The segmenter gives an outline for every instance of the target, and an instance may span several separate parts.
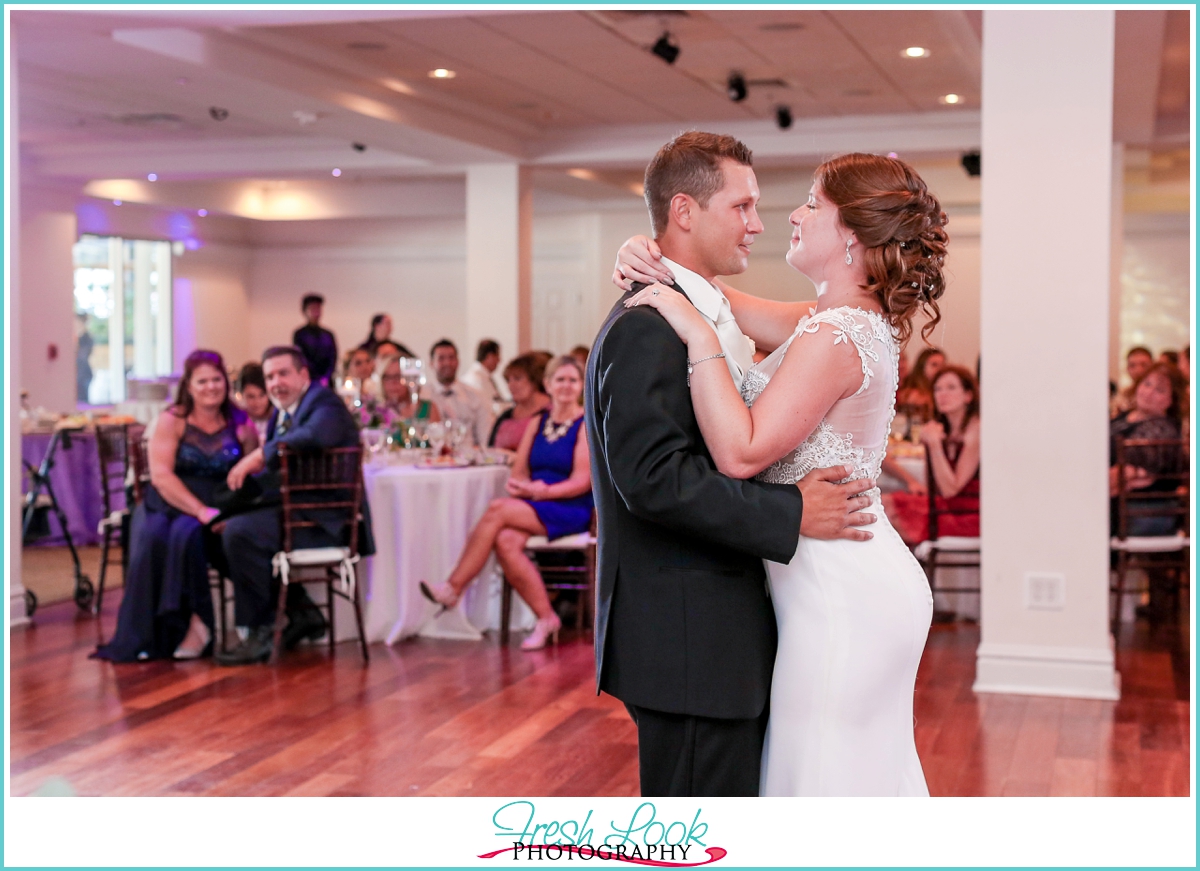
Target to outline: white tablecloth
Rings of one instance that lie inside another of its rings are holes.
[[[372,517],[377,553],[367,561],[367,601],[365,619],[368,640],[392,642],[418,633],[437,637],[480,638],[479,630],[498,628],[501,581],[492,558],[467,590],[458,607],[432,620],[437,608],[421,595],[418,584],[423,579],[432,585],[444,581],[458,560],[469,534],[494,498],[506,496],[504,486],[510,471],[505,465],[442,469],[369,464],[364,467],[364,479]],[[533,614],[514,596],[513,629],[533,626]]]

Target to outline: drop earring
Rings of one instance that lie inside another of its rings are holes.
[[[845,260],[846,265],[853,265],[853,259],[850,251],[853,239],[847,239],[846,243],[846,247]]]

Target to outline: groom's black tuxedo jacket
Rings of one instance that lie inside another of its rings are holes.
[[[589,357],[585,403],[598,529],[596,644],[597,687],[627,703],[664,712],[721,718],[751,718],[760,715],[768,699],[777,635],[762,559],[790,562],[798,542],[802,500],[797,487],[731,479],[719,473],[704,443],[692,407],[686,376],[686,347],[665,320],[651,307],[623,308],[627,294],[616,304],[600,331]],[[720,359],[703,365],[726,365]]]

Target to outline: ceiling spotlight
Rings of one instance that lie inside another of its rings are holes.
[[[730,99],[734,102],[741,102],[747,97],[747,87],[745,79],[740,73],[735,72],[730,74],[727,84],[727,93]]]
[[[928,57],[930,54],[929,50],[923,47],[914,46],[904,49],[902,53],[901,53],[903,57],[912,58],[921,58]]]
[[[428,73],[428,77],[439,79],[451,79],[455,77],[456,73],[455,71],[443,68],[439,68],[433,70]]]
[[[652,52],[669,64],[673,64],[677,59],[680,52],[680,48],[677,43],[672,41],[669,33],[665,31],[654,44],[651,49]]]
[[[158,177],[156,173],[151,172],[147,176],[147,180],[151,182],[157,181]]]
[[[352,143],[352,147],[355,151],[360,153],[365,152],[367,146],[362,143],[356,142]]]
[[[202,208],[197,211],[197,215],[200,217],[204,217],[208,215],[208,211]]]
[[[225,121],[229,116],[229,111],[224,108],[214,106],[209,108],[210,117],[214,120],[219,121]]]
[[[115,206],[121,206],[122,204],[122,200],[118,199],[114,199],[111,203]]]
[[[333,177],[340,177],[342,171],[338,168],[334,168],[331,173]]]
[[[787,130],[792,126],[793,120],[792,112],[788,106],[782,105],[777,107],[775,112],[776,122],[779,128],[783,130]]]
[[[961,165],[970,177],[979,177],[981,174],[981,152],[976,150],[964,153],[961,158]]]
[[[963,98],[959,95],[951,93],[952,94],[947,94],[939,98],[939,102],[945,104],[952,105],[960,103]]]

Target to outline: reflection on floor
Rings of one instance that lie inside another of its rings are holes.
[[[373,645],[370,667],[363,669],[355,644],[341,644],[332,659],[323,646],[306,647],[285,656],[278,667],[219,668],[206,661],[115,665],[86,658],[101,636],[112,633],[120,592],[106,598],[102,622],[81,613],[70,602],[41,608],[30,627],[11,630],[11,767],[13,795],[29,794],[57,775],[84,795],[637,795],[636,734],[622,705],[607,696],[595,696],[591,639],[567,637],[561,646],[530,654],[487,637],[483,642],[412,640],[391,647]],[[979,628],[970,622],[934,626],[920,671],[916,701],[917,742],[933,795],[1187,795],[1190,763],[1187,626],[1149,627],[1143,622],[1125,628],[1118,652],[1124,698],[1117,702],[974,694],[971,690]]]

